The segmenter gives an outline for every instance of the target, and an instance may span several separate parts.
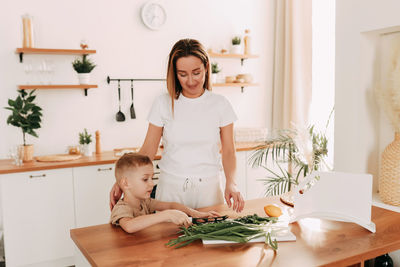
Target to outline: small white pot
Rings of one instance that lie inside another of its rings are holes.
[[[217,79],[218,75],[217,73],[212,73],[211,78],[211,83],[213,84],[217,83]]]
[[[239,54],[243,53],[241,51],[241,45],[232,45],[231,48],[231,54]]]
[[[92,149],[90,145],[91,144],[85,144],[81,145],[81,150],[84,156],[92,156]]]
[[[90,82],[90,73],[78,73],[78,79],[80,84],[89,84]]]

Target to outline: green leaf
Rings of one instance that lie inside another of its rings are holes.
[[[37,133],[33,130],[32,130],[28,133],[31,135],[35,137],[38,137]]]
[[[26,101],[31,103],[32,102],[33,102],[36,97],[37,96],[29,96],[26,100]]]
[[[23,102],[21,97],[19,96],[18,96],[15,102],[15,105],[16,109],[20,110],[21,109],[22,109]]]
[[[11,100],[13,99],[8,99],[8,105],[12,107],[15,107],[15,101]]]

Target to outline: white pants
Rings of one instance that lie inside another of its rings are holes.
[[[224,200],[220,182],[220,175],[209,177],[180,177],[161,172],[157,186],[155,197],[158,200],[168,202],[177,202],[194,209],[199,208],[216,205],[224,203]]]

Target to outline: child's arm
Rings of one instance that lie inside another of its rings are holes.
[[[164,211],[152,214],[144,215],[133,218],[129,218],[125,217],[119,220],[119,224],[125,231],[129,233],[133,233],[158,223],[165,222],[170,222],[187,227],[191,224],[191,222],[186,214],[181,211],[177,210],[164,210]]]
[[[201,212],[190,208],[182,204],[175,202],[168,202],[158,201],[156,205],[155,206],[155,210],[161,211],[170,209],[182,211],[191,217],[196,218],[201,218],[210,217],[221,216],[220,214],[214,211],[205,212]]]

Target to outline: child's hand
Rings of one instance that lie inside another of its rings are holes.
[[[190,215],[194,218],[204,218],[217,217],[221,216],[218,212],[214,211],[205,212],[195,211]]]
[[[166,221],[165,219],[165,221],[174,223],[174,224],[178,225],[182,225],[186,227],[190,226],[192,223],[188,216],[184,212],[177,210],[166,210],[161,212],[165,214]]]

